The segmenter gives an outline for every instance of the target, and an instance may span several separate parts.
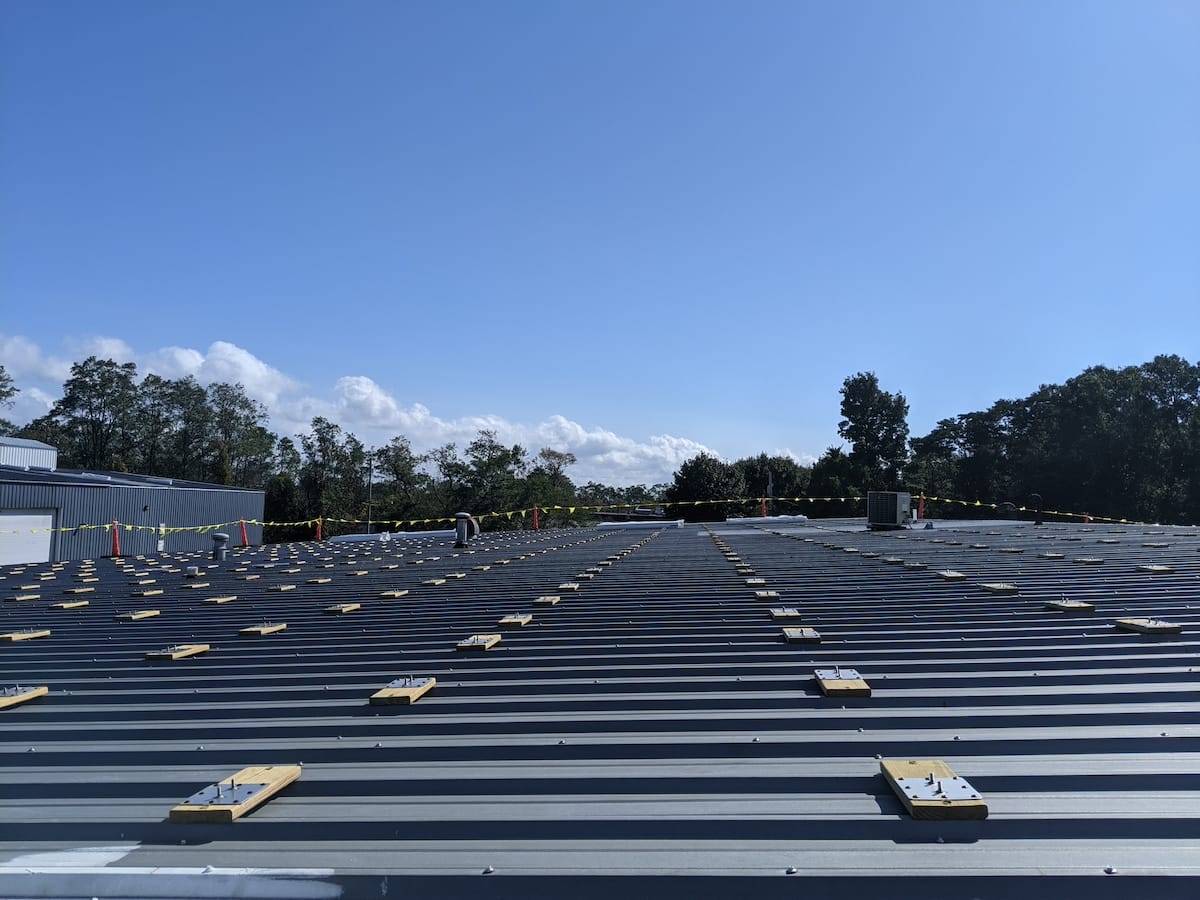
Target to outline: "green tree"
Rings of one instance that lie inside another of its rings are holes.
[[[219,483],[251,488],[263,488],[270,473],[276,438],[266,427],[267,414],[264,406],[248,396],[242,384],[215,383],[207,388],[209,406],[212,412],[211,467],[211,479]]]
[[[762,454],[737,460],[732,464],[742,473],[748,496],[761,498],[768,497],[796,498],[806,495],[811,477],[811,469],[801,465],[789,457]],[[772,503],[767,512],[774,514],[794,511],[795,503]],[[760,506],[748,512],[756,514],[761,510]]]
[[[133,454],[134,412],[137,407],[136,366],[132,363],[120,363],[91,356],[82,362],[73,364],[64,387],[63,397],[54,404],[49,416],[60,429],[64,441],[57,445],[61,456],[65,456],[65,465],[89,469],[128,470],[130,458]]]
[[[664,501],[672,505],[671,514],[676,514],[689,521],[711,521],[725,518],[726,506],[722,504],[704,503],[697,504],[696,501],[740,499],[746,497],[746,484],[741,471],[735,466],[706,453],[701,454],[684,462],[674,474],[673,483],[666,489]]]
[[[907,421],[908,403],[901,393],[892,394],[881,389],[876,375],[872,372],[860,373],[845,379],[840,392],[842,396],[841,413],[843,417],[838,426],[839,435],[851,444],[850,461],[856,471],[858,483],[865,489],[890,490],[899,484],[900,471],[906,459],[908,431]]]
[[[0,365],[0,408],[9,409],[13,408],[13,398],[19,393],[19,389],[15,387],[14,381],[1,363]],[[15,426],[5,418],[0,417],[0,435],[9,435],[13,433]]]

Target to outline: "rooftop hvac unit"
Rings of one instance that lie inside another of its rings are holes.
[[[911,494],[900,492],[872,492],[867,495],[867,520],[868,528],[874,530],[906,528],[911,522]]]

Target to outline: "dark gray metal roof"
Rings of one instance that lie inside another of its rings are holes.
[[[1192,897],[1200,894],[1200,641],[1200,532],[1195,529],[979,523],[921,531],[855,533],[816,522],[807,526],[718,524],[650,533],[578,531],[485,535],[464,552],[441,540],[361,545],[298,544],[236,551],[218,568],[200,556],[95,562],[97,582],[80,582],[80,563],[0,571],[0,630],[51,628],[50,637],[0,646],[0,684],[49,685],[49,696],[0,712],[0,894],[119,896],[551,896],[672,895],[721,896],[1130,897]],[[878,758],[943,759],[985,795],[991,814],[985,821],[914,822],[880,776]],[[226,825],[169,824],[167,811],[195,791],[248,765],[303,762],[303,777],[248,817]],[[824,698],[814,686],[814,667],[852,665],[874,688],[871,698]],[[369,707],[369,695],[404,674],[437,677],[438,687],[414,706]],[[458,653],[455,643],[518,611],[534,617],[488,652]],[[824,638],[819,645],[785,644],[768,608],[792,605]],[[1122,616],[1159,617],[1184,626],[1179,636],[1120,632],[1111,621]],[[209,654],[168,663],[146,662],[144,653],[188,640],[213,644]],[[287,631],[259,639],[238,637],[242,626],[286,621]],[[750,586],[717,544],[728,544],[766,585]],[[92,605],[75,611],[49,608],[83,584]],[[1064,597],[1094,603],[1094,612],[1068,614],[1045,606]],[[119,623],[115,614],[158,607],[160,617]],[[326,606],[361,601],[361,611],[334,617]],[[12,602],[22,585],[35,585],[40,600]],[[1019,594],[992,594],[980,584],[1014,583]],[[558,606],[534,605],[546,593],[562,596]],[[202,600],[231,593],[238,599],[218,606]],[[187,579],[185,565],[203,566],[201,579]]]

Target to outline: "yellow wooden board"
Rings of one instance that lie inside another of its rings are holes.
[[[18,642],[46,637],[50,636],[51,632],[49,629],[29,629],[31,630],[11,632],[4,634],[0,634],[0,642]]]
[[[287,629],[287,623],[265,623],[260,625],[252,626],[241,629],[238,633],[244,636],[264,636],[283,631]]]
[[[954,789],[958,779],[955,772],[942,760],[893,760],[885,759],[880,761],[880,769],[889,785],[901,800],[907,810],[914,819],[925,820],[973,820],[986,819],[988,815],[988,805],[977,792],[968,792],[964,795]],[[918,799],[904,790],[902,779],[919,779],[933,791],[941,790],[945,795],[945,799]]]
[[[1146,634],[1173,634],[1182,632],[1182,625],[1159,619],[1152,618],[1134,617],[1114,620],[1114,625],[1123,630]]]
[[[50,608],[63,609],[73,609],[85,607],[91,604],[89,600],[80,600],[78,601],[66,601],[50,604]]]
[[[755,598],[759,600],[778,600],[781,596],[778,591],[770,590],[759,590],[755,592]]]
[[[532,615],[528,614],[512,614],[504,617],[499,621],[499,625],[512,627],[513,626],[519,627],[527,624],[532,621]]]
[[[164,594],[164,589],[149,589],[130,592],[132,597],[147,597],[156,596]]]
[[[351,572],[346,573],[347,577],[360,577],[365,576],[369,574],[368,570],[356,570]]]
[[[206,604],[219,605],[226,604],[234,601],[237,599],[236,595],[227,595],[207,598],[201,602]]]
[[[556,605],[560,602],[561,597],[557,595],[543,595],[534,599],[533,603],[537,605],[547,605],[551,606]]]
[[[322,577],[318,578],[314,578],[307,581],[308,584],[322,584],[331,583],[332,579],[329,577]]]
[[[48,686],[39,686],[37,687],[20,687],[0,692],[0,709],[10,708],[48,694]]]
[[[405,596],[410,592],[406,589],[401,589],[397,590],[390,590],[382,592],[378,595],[382,598],[391,599],[397,599]]]
[[[766,579],[759,577],[751,577],[745,579],[745,584],[752,587],[766,585]]]
[[[347,614],[362,609],[361,603],[343,603],[326,607],[323,611],[327,614]]]
[[[449,573],[444,577],[448,580],[454,580],[461,579],[466,577],[466,573],[460,572],[452,572],[454,573]]]
[[[456,645],[456,649],[466,651],[471,651],[488,650],[500,643],[503,635],[496,633],[491,634],[485,634],[473,635],[461,641]]]
[[[1083,601],[1063,600],[1049,601],[1045,603],[1045,608],[1068,612],[1085,612],[1094,610],[1094,604]]]
[[[245,815],[270,799],[285,787],[300,778],[302,770],[299,765],[246,767],[218,784],[221,793],[210,802],[199,801],[189,802],[173,807],[169,814],[170,821],[176,823],[229,823]],[[239,802],[221,802],[227,791],[231,801],[238,787],[259,786],[253,794]]]
[[[161,616],[161,611],[156,609],[147,609],[134,611],[119,614],[114,618],[119,621],[134,621]]]
[[[845,696],[870,697],[872,692],[868,683],[860,677],[838,677],[839,673],[835,673],[832,677],[817,675],[816,678],[819,688],[825,696]]]
[[[182,644],[169,647],[159,651],[152,651],[145,654],[146,660],[177,660],[202,654],[210,650],[210,644]]]
[[[270,587],[268,590],[272,592],[288,592],[296,589],[298,585],[292,584],[279,584]]]
[[[575,582],[567,582],[559,585],[557,590],[564,591],[579,591],[580,585]]]
[[[249,574],[238,576],[240,580],[248,581],[259,580],[262,575],[255,573],[253,574]]]
[[[438,586],[446,584],[446,579],[442,578],[432,578],[421,581],[423,586]]]
[[[412,704],[417,701],[436,686],[436,678],[430,677],[426,679],[400,679],[379,690],[369,698],[369,704],[376,705]]]
[[[25,602],[34,601],[40,599],[41,594],[18,594],[8,598],[10,602]]]
[[[202,589],[210,587],[210,582],[194,581],[196,582],[187,582],[180,586],[186,589]]]

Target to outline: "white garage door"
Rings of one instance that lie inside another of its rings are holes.
[[[48,561],[50,557],[52,535],[50,531],[54,524],[53,512],[41,513],[0,513],[0,565]]]

